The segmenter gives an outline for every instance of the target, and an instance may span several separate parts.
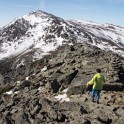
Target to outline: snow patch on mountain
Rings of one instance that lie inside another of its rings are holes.
[[[102,49],[107,50],[112,50],[112,51],[117,53],[123,56],[124,56],[124,28],[122,27],[117,26],[110,24],[98,24],[93,22],[80,20],[76,19],[72,20],[69,20],[69,22],[75,25],[76,25],[81,28],[90,35],[91,35],[93,41],[93,45],[95,45]]]
[[[38,11],[36,12],[32,12],[27,15],[22,16],[24,17],[19,17],[1,29],[0,30],[0,60],[4,59],[5,58],[17,56],[21,56],[26,54],[31,53],[32,57],[32,61],[42,58],[42,56],[49,54],[50,51],[53,51],[57,49],[57,47],[61,46],[64,44],[71,44],[87,42],[88,43],[96,46],[104,50],[111,50],[116,53],[121,54],[119,55],[124,56],[124,28],[117,26],[109,24],[98,24],[93,22],[78,20],[79,19],[73,20],[69,20],[65,21],[64,19],[42,11]]]
[[[7,42],[3,42],[1,48],[0,59],[13,55],[16,55],[21,54],[21,53],[26,51],[27,52],[31,50],[32,48],[35,49],[40,49],[38,48],[42,49],[43,54],[48,52],[49,51],[54,50],[58,47],[57,46],[62,45],[62,40],[64,39],[60,38],[56,38],[57,42],[56,47],[54,44],[55,44],[54,42],[50,43],[49,44],[49,45],[46,44],[42,38],[43,34],[44,36],[44,31],[46,27],[51,26],[49,22],[48,24],[48,18],[42,17],[44,15],[41,15],[41,17],[39,17],[33,14],[29,14],[19,18],[17,18],[17,20],[23,18],[31,24],[29,25],[35,26],[35,28],[29,28],[25,35],[25,36],[22,37],[18,40],[15,39],[14,43],[13,41]],[[38,57],[36,54],[35,58]],[[10,25],[13,23],[8,24]]]
[[[124,28],[110,24],[99,24],[87,21],[77,20],[77,19],[75,20],[71,20],[74,22],[80,24],[80,26],[86,30],[86,31],[91,33],[98,37],[103,38],[109,40],[113,40],[111,41],[115,42],[118,46],[120,42],[121,43],[124,45]],[[124,46],[120,46],[122,45],[119,46],[123,48]]]

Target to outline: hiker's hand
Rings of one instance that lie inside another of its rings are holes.
[[[88,88],[89,84],[88,86],[88,82],[86,85],[86,88]]]

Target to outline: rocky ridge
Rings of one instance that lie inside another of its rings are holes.
[[[4,71],[4,79],[1,84],[0,97],[1,95],[0,104],[0,124],[4,123],[9,124],[37,124],[41,123],[46,124],[57,124],[61,123],[74,124],[79,124],[83,123],[90,124],[103,124],[101,123],[110,124],[123,124],[124,118],[123,120],[124,106],[123,108],[124,100],[124,59],[118,55],[111,52],[107,52],[96,47],[88,44],[76,44],[74,45],[64,45],[54,52],[51,52],[51,55],[48,55],[41,59],[27,65],[20,64],[17,68],[11,68],[5,73]],[[92,103],[90,99],[91,95],[90,91],[87,91],[85,85],[88,80],[90,80],[95,73],[95,69],[99,67],[102,69],[102,73],[106,76],[106,82],[103,90],[101,93],[101,97],[100,104]],[[58,95],[64,96],[59,99]]]

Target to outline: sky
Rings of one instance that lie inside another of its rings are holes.
[[[54,15],[62,18],[66,20],[69,19],[76,19],[92,21],[98,23],[105,24],[103,23],[108,23],[121,26],[124,27],[124,0],[0,0],[0,27],[2,27],[4,26],[15,19],[17,17],[19,17],[27,14],[30,12],[40,10],[50,13]]]

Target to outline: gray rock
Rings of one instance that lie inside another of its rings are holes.
[[[59,90],[61,86],[57,80],[56,79],[52,81],[51,84],[51,88],[53,92],[53,93],[57,93]]]

